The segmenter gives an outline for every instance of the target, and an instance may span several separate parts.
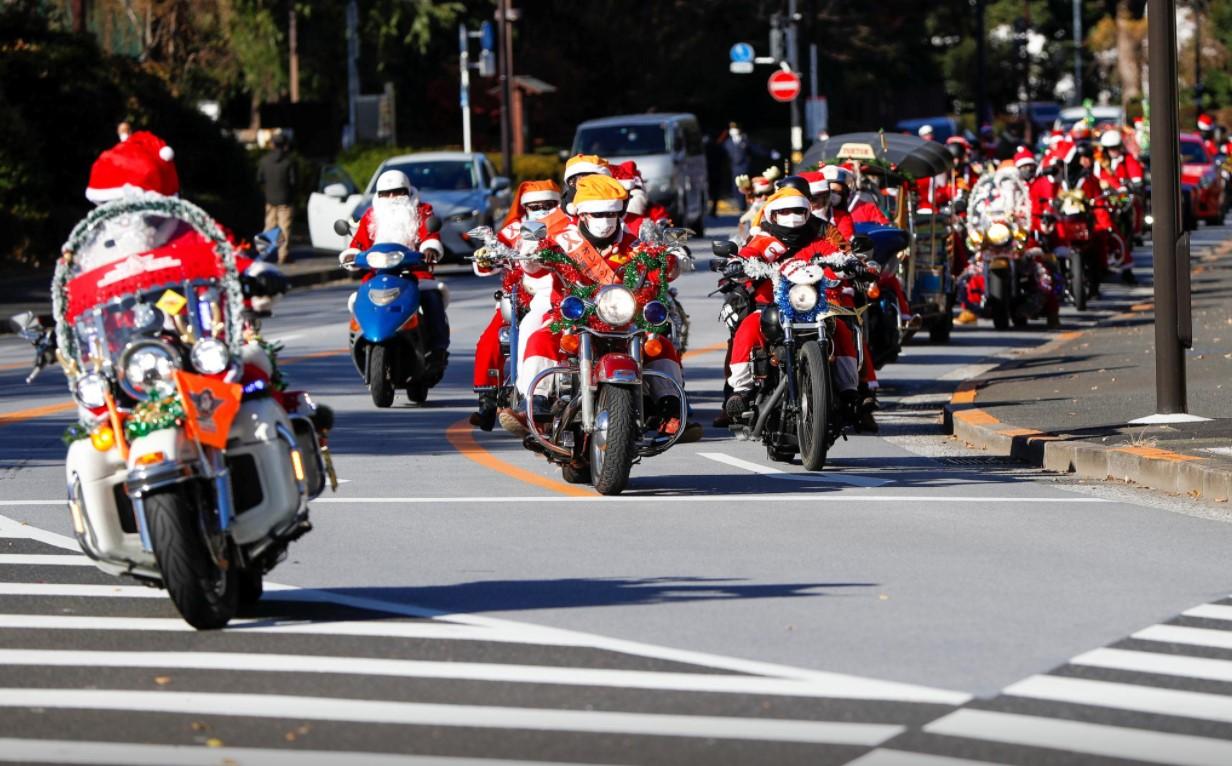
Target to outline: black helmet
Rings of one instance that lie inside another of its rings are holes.
[[[799,191],[807,197],[811,195],[809,182],[801,176],[794,175],[788,176],[776,181],[775,186],[776,190],[790,187]]]
[[[1094,158],[1095,154],[1093,146],[1089,143],[1083,143],[1079,144],[1076,148],[1076,157],[1083,157]]]

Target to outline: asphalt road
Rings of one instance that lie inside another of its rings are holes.
[[[258,609],[225,631],[205,635],[187,630],[161,592],[103,576],[76,552],[63,502],[62,432],[71,409],[58,371],[24,385],[26,348],[11,336],[0,341],[0,763],[483,763],[786,763],[837,764],[1232,763],[1232,604],[1227,560],[1232,528],[1218,512],[1194,513],[1190,501],[1069,481],[965,450],[940,434],[938,409],[957,383],[1001,355],[1048,341],[1046,332],[959,328],[949,346],[911,345],[899,363],[883,369],[883,433],[839,442],[819,475],[768,461],[763,448],[716,431],[635,467],[629,492],[612,500],[562,482],[557,472],[507,434],[471,430],[470,351],[490,312],[494,281],[451,279],[454,353],[447,380],[420,409],[399,398],[391,410],[376,411],[345,354],[347,285],[297,293],[283,302],[265,334],[284,343],[287,375],[339,412],[331,443],[343,485],[313,505],[314,532],[295,544]],[[686,375],[697,417],[708,424],[720,406],[722,340],[710,275],[702,270],[678,283],[694,322]],[[1107,313],[1150,292],[1111,287],[1097,307]],[[1066,311],[1071,327],[1096,318]]]

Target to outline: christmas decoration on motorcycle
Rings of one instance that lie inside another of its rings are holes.
[[[84,439],[89,438],[91,430],[89,426],[81,422],[70,423],[60,438],[62,442],[66,447],[77,441]]]
[[[228,383],[211,377],[189,373],[177,370],[175,374],[177,386],[184,409],[185,423],[189,435],[203,444],[221,449],[226,447],[231,424],[239,409],[243,388],[240,384]]]
[[[667,278],[667,261],[666,248],[655,246],[646,246],[635,250],[620,267],[621,284],[632,292],[639,305],[643,306],[652,299],[666,303],[671,298]],[[554,312],[557,318],[548,325],[552,333],[559,333],[585,324],[601,332],[611,332],[617,329],[606,324],[594,317],[594,298],[600,286],[588,282],[565,254],[558,249],[546,248],[536,254],[536,259],[552,266],[567,286],[569,296],[578,298],[585,302],[586,311],[574,320],[561,315],[559,308]],[[661,330],[666,322],[650,325],[639,311],[633,321],[638,329],[649,333]],[[650,274],[656,271],[660,274],[657,280],[650,279]]]
[[[158,400],[143,401],[136,404],[126,420],[124,427],[125,436],[130,441],[158,430],[182,426],[185,418],[185,411],[178,397],[173,396]]]

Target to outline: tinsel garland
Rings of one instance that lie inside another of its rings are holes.
[[[278,363],[278,356],[285,346],[280,342],[268,342],[258,335],[255,340],[265,352],[269,358],[271,368],[270,379],[270,383],[273,388],[279,391],[284,391],[287,387],[287,383]]]
[[[638,248],[619,269],[621,284],[632,292],[640,306],[655,299],[665,303],[671,298],[666,276],[667,266],[665,248],[654,246]],[[545,248],[536,253],[535,258],[543,263],[551,265],[562,278],[570,295],[586,301],[588,308],[579,320],[569,320],[559,315],[559,308],[554,311],[556,318],[548,325],[552,333],[559,333],[585,324],[601,332],[610,332],[616,329],[595,317],[594,298],[601,285],[589,283],[565,253],[555,249]],[[651,326],[639,311],[634,318],[634,324],[641,330],[648,333],[661,331],[666,322]],[[656,269],[661,277],[657,282],[645,278]]]
[[[90,428],[80,421],[69,425],[60,438],[65,446],[71,446],[72,443],[90,437]]]
[[[828,309],[829,304],[826,292],[823,288],[824,281],[814,286],[818,291],[818,302],[810,311],[801,313],[790,304],[789,293],[791,283],[786,279],[779,279],[775,286],[775,300],[780,312],[780,316],[788,318],[794,322],[810,323],[816,321],[817,317]]]
[[[182,425],[185,417],[183,406],[178,397],[174,396],[162,400],[140,402],[135,406],[124,425],[126,438],[130,440],[147,435],[154,431]]]
[[[242,341],[243,296],[235,260],[235,251],[217,222],[199,207],[184,200],[147,192],[100,205],[76,224],[62,248],[62,257],[58,259],[53,277],[51,293],[59,348],[66,358],[75,359],[78,355],[74,334],[65,317],[67,302],[67,285],[70,280],[73,256],[86,242],[88,238],[99,225],[108,220],[135,213],[152,213],[182,220],[191,225],[202,236],[213,243],[223,265],[222,287],[228,299],[226,337],[231,353],[238,356]]]

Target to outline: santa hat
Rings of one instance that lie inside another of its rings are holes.
[[[597,155],[585,155],[579,154],[568,159],[565,166],[564,178],[566,182],[575,175],[587,173],[611,176],[611,170],[607,160]]]
[[[767,201],[762,211],[764,216],[779,210],[790,209],[810,208],[810,203],[803,193],[792,187],[783,187],[773,194]]]
[[[528,180],[521,183],[517,188],[514,195],[514,202],[501,228],[520,222],[526,215],[525,205],[529,203],[553,201],[559,203],[561,199],[561,192],[559,187],[553,180]]]
[[[1077,140],[1082,140],[1089,139],[1091,135],[1091,130],[1085,121],[1080,120],[1073,125],[1070,132],[1071,137]]]
[[[138,131],[101,154],[93,164],[85,196],[92,202],[99,204],[120,198],[127,193],[144,191],[157,193],[166,196],[176,195],[179,191],[179,181],[174,162],[174,151],[159,138],[148,131]]]
[[[822,174],[827,182],[839,183],[850,188],[852,173],[840,165],[827,165],[821,169]]]
[[[582,177],[577,182],[573,204],[578,213],[621,212],[629,196],[628,191],[616,180],[607,175],[596,174]]]
[[[773,187],[773,183],[771,179],[764,176],[756,176],[751,179],[753,194],[759,194],[766,193],[771,191]]]
[[[631,191],[635,188],[643,188],[643,178],[635,162],[631,160],[622,163],[610,166],[610,170],[612,177],[621,182],[625,189]]]
[[[799,176],[808,182],[810,194],[814,195],[826,192],[828,189],[828,183],[822,171],[809,171],[800,173]]]
[[[1213,129],[1214,125],[1214,119],[1208,114],[1203,113],[1198,116],[1197,123],[1198,130],[1203,131],[1209,131]]]
[[[1035,156],[1026,146],[1019,146],[1013,157],[1013,163],[1015,167],[1022,167],[1025,165],[1034,165],[1038,163]]]

